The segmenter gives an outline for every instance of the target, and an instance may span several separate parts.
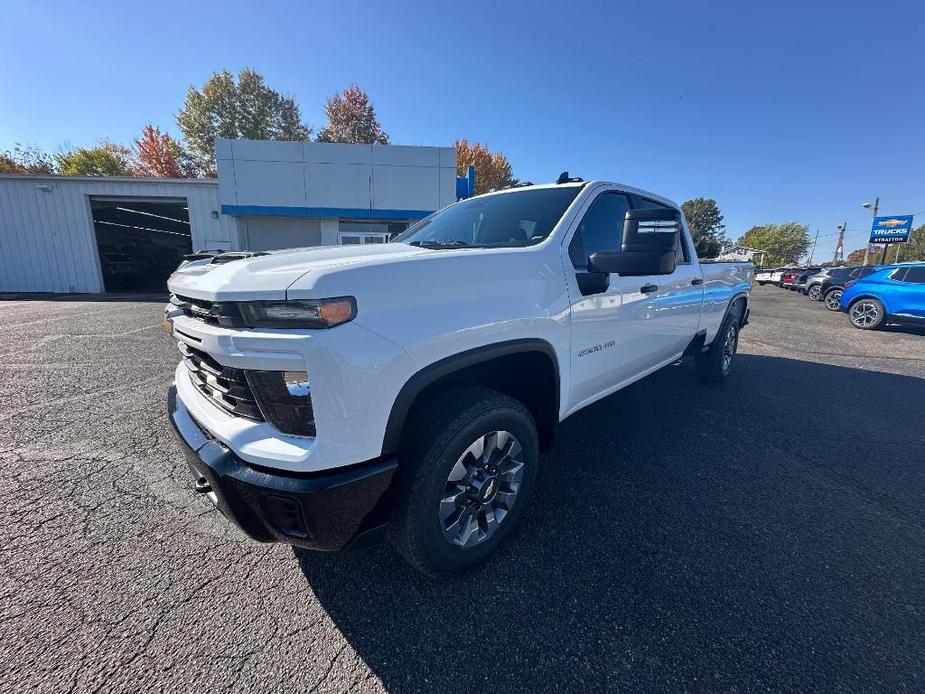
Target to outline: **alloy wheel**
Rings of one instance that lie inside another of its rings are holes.
[[[859,327],[868,327],[876,323],[880,316],[880,309],[875,303],[868,301],[861,300],[852,305],[850,312],[850,318],[853,324]]]
[[[817,284],[811,287],[808,293],[808,296],[811,300],[816,301],[818,300],[821,292],[821,287]]]
[[[826,295],[825,300],[826,307],[830,310],[839,310],[840,306],[840,302],[842,294],[841,290],[833,290]]]
[[[485,541],[494,534],[515,506],[524,471],[523,450],[517,438],[509,431],[494,431],[480,437],[468,446],[450,471],[439,507],[439,516],[444,537],[449,543],[465,548],[474,546]]]
[[[722,368],[724,375],[729,372],[737,347],[738,331],[733,323],[727,331],[722,348]]]

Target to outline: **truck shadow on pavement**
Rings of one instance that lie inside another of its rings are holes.
[[[770,357],[739,354],[732,379],[716,386],[698,384],[690,364],[668,368],[573,416],[562,425],[554,452],[545,460],[531,506],[515,536],[483,566],[461,576],[432,581],[415,574],[386,543],[361,555],[330,556],[295,551],[308,585],[352,647],[390,691],[582,691],[724,689],[915,689],[925,617],[918,606],[925,591],[925,483],[921,431],[900,426],[883,433],[891,417],[907,422],[925,409],[925,379]]]

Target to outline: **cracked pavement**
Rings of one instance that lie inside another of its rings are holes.
[[[870,333],[852,329],[845,318],[784,289],[756,287],[751,325],[744,330],[733,378],[720,387],[697,384],[690,365],[670,367],[565,421],[519,532],[486,565],[459,577],[434,582],[415,575],[386,544],[360,555],[328,556],[248,541],[192,492],[187,468],[166,421],[164,399],[179,354],[160,327],[162,301],[1,301],[0,355],[0,687],[4,691],[421,691],[784,690],[921,691],[925,686],[925,440],[919,423],[925,407],[925,329],[897,328]]]

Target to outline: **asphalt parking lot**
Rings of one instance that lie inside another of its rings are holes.
[[[925,687],[925,331],[906,327],[866,333],[794,292],[756,286],[751,321],[743,333],[734,375],[725,385],[701,386],[690,365],[672,366],[565,421],[520,531],[487,565],[461,577],[436,582],[419,577],[386,545],[359,556],[325,556],[245,540],[192,492],[185,464],[168,428],[163,400],[179,355],[159,326],[162,302],[0,301],[0,529],[0,687],[4,691],[463,691],[586,691],[781,690],[922,691]]]

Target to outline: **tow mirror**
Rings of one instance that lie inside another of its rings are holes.
[[[658,275],[671,274],[675,270],[677,262],[677,253],[680,242],[681,216],[679,211],[672,208],[661,207],[629,210],[626,214],[620,252],[596,252],[590,256],[588,266],[589,272],[616,273],[625,276]]]

